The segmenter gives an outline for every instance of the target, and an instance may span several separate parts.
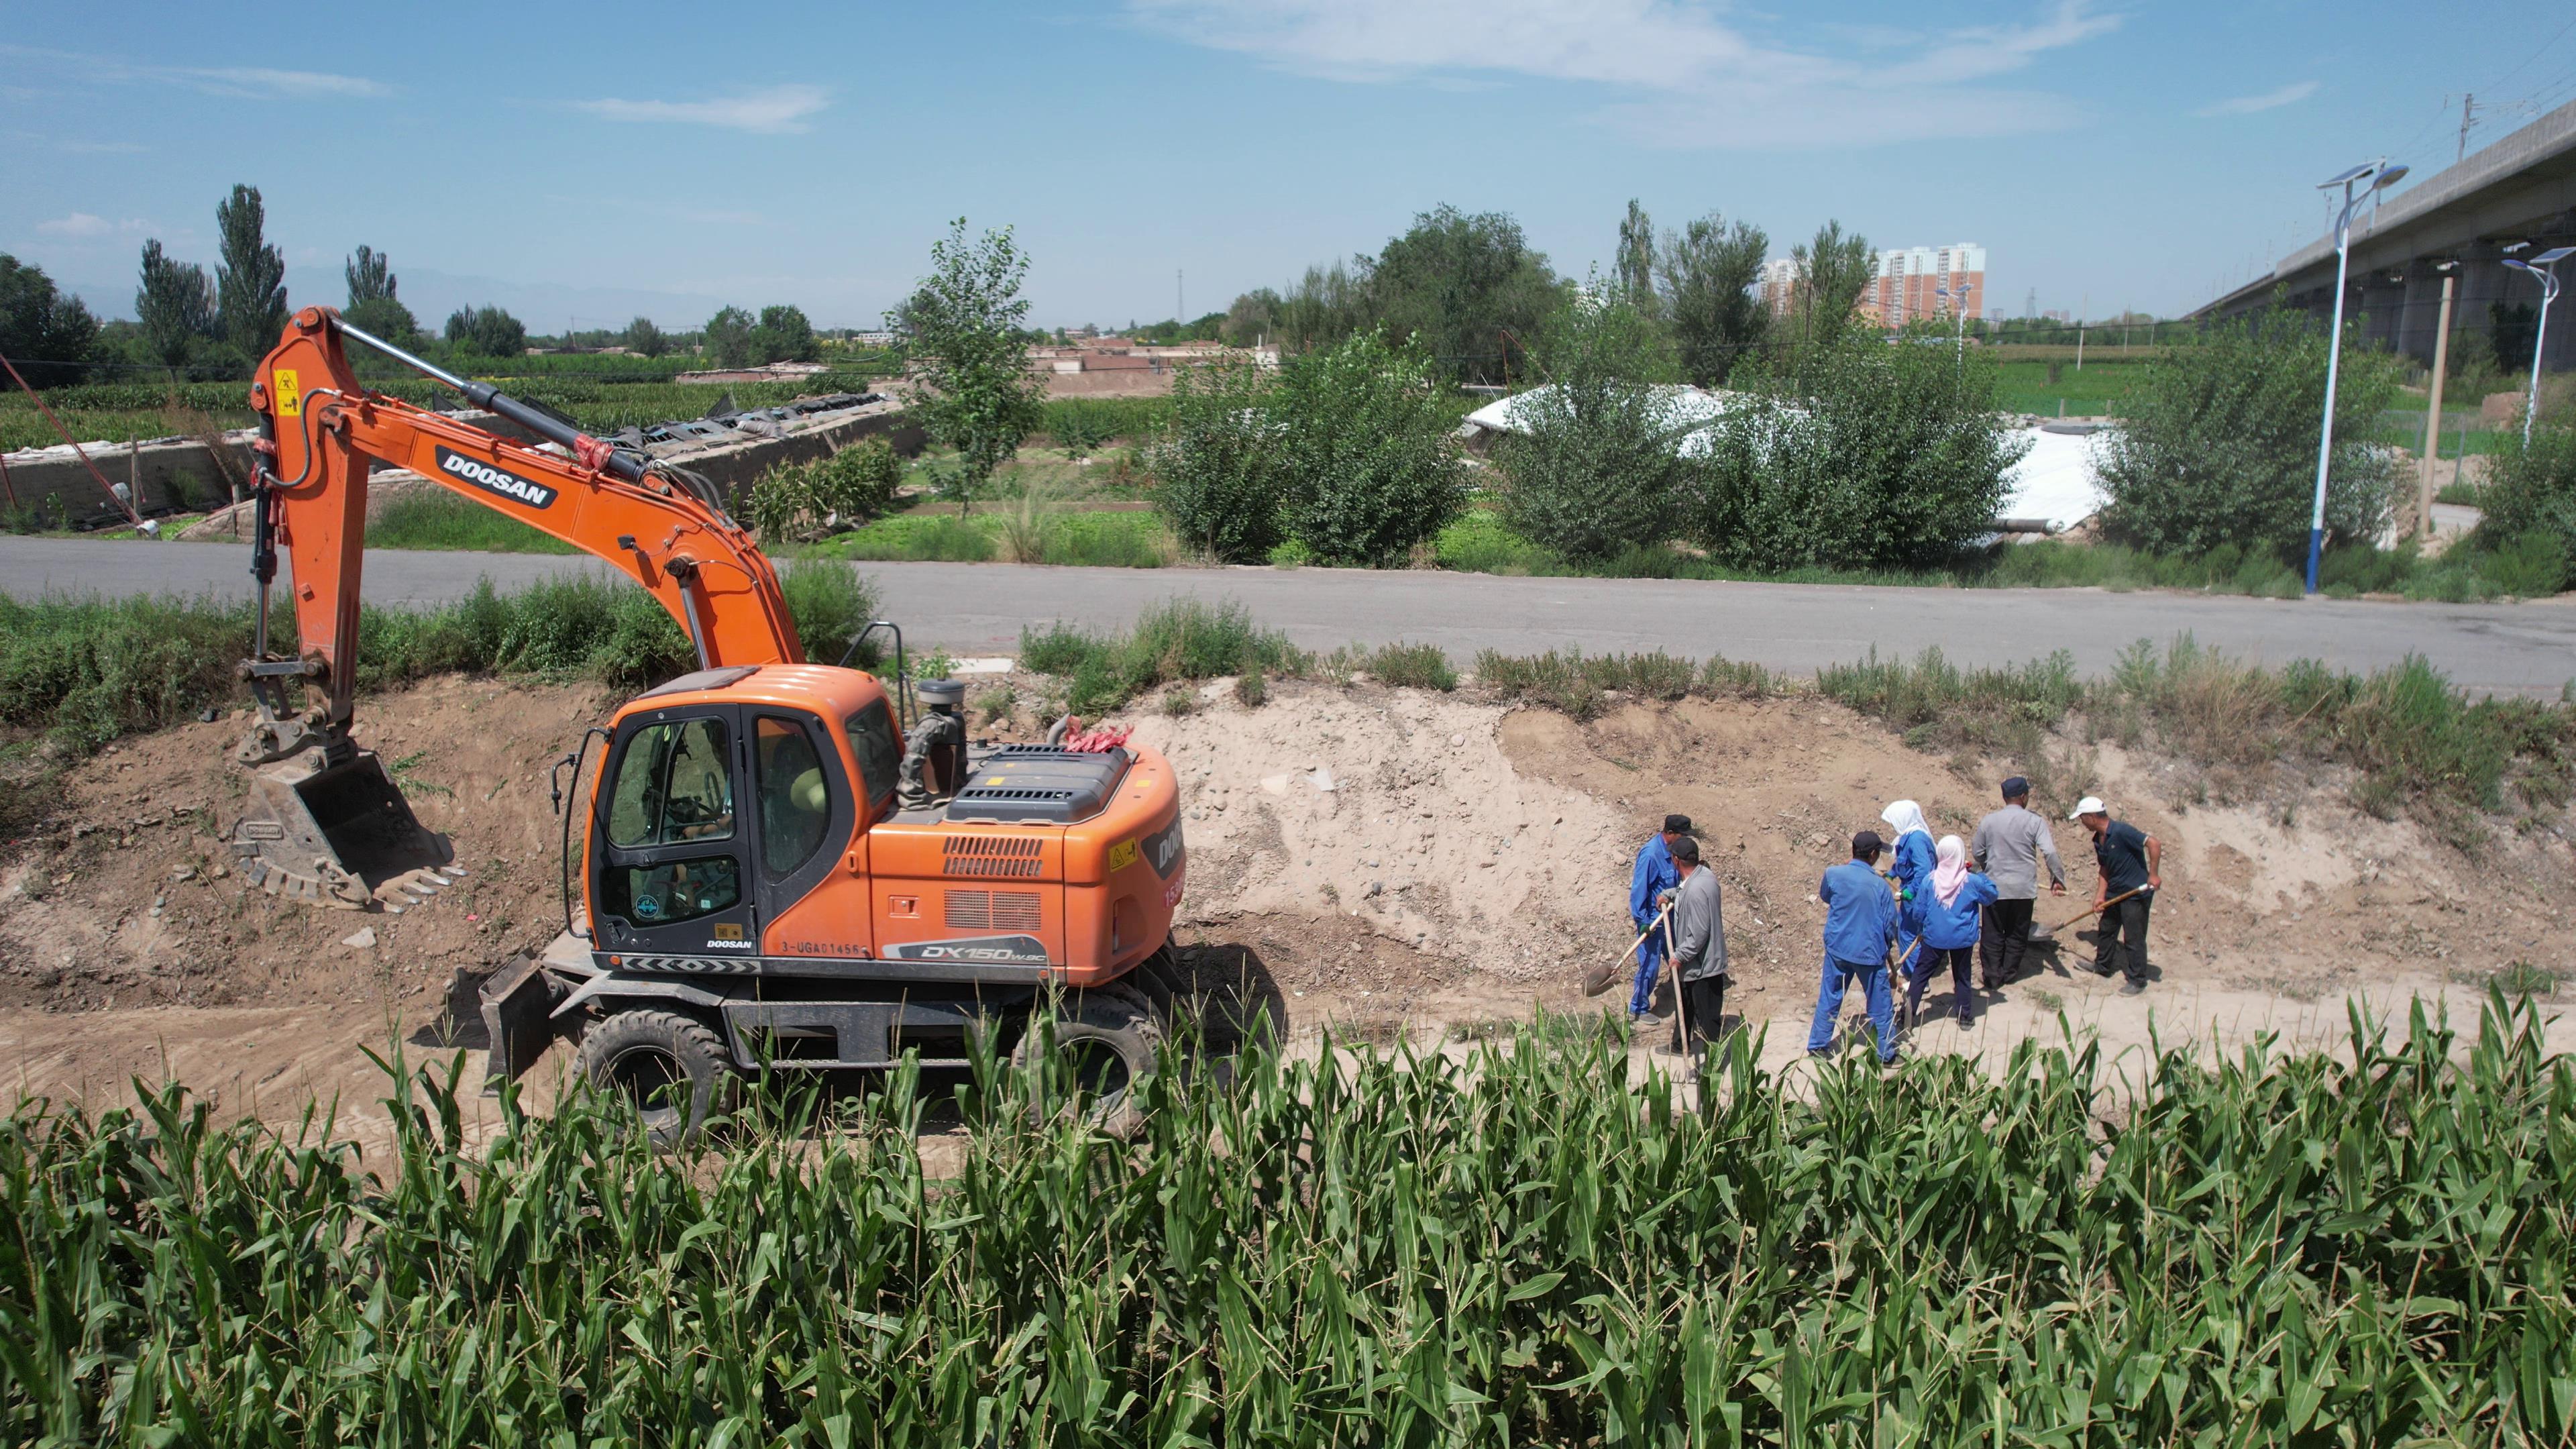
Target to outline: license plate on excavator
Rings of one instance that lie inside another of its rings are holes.
[[[366,909],[373,900],[398,902],[433,891],[446,880],[438,871],[454,858],[447,838],[424,828],[374,752],[357,750],[338,764],[322,764],[318,750],[256,769],[230,843],[247,883],[275,895],[341,908]]]

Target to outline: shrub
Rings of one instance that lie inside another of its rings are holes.
[[[1279,392],[1276,373],[1250,362],[1231,360],[1184,370],[1175,377],[1171,417],[1148,451],[1146,466],[1155,475],[1154,504],[1180,538],[1217,561],[1259,562],[1287,537],[1285,510],[1290,485],[1279,425],[1273,414]]]
[[[748,507],[755,530],[767,541],[819,537],[863,524],[891,506],[903,476],[903,463],[887,439],[872,436],[820,460],[776,466],[753,484]]]
[[[1812,345],[1754,382],[1753,396],[1730,408],[1715,426],[1703,500],[1691,522],[1693,534],[1719,561],[1770,572],[1795,568],[1923,568],[1947,563],[1993,523],[2006,493],[2005,475],[2026,449],[1996,405],[1995,367],[1981,355],[1959,360],[1953,351],[1911,339],[1894,346],[1857,334]]]
[[[1287,465],[1286,529],[1324,562],[1384,566],[1400,563],[1416,545],[1432,539],[1464,506],[1468,484],[1457,458],[1452,410],[1438,389],[1438,372],[1432,359],[1416,345],[1393,346],[1374,330],[1297,360],[1285,369],[1275,414],[1286,427],[1281,442]]]
[[[1378,681],[1389,686],[1431,689],[1446,692],[1456,689],[1458,678],[1445,653],[1436,645],[1395,642],[1380,647],[1366,654],[1364,668]]]
[[[1456,571],[1511,575],[1548,574],[1562,570],[1562,560],[1516,532],[1494,511],[1480,508],[1468,510],[1440,532],[1434,543],[1434,556],[1440,568]]]
[[[2504,539],[2526,534],[2543,534],[2557,543],[2562,565],[2560,575],[2545,588],[2515,592],[2552,593],[2566,581],[2565,562],[2576,561],[2576,424],[2552,423],[2535,426],[2527,446],[2518,432],[2507,433],[2503,452],[2493,460],[2489,479],[2478,500],[2485,513],[2480,532]]]
[[[1665,543],[1674,535],[1686,501],[1696,496],[1701,463],[1683,447],[1700,423],[1676,407],[1676,390],[1653,385],[1670,367],[1654,344],[1659,339],[1648,321],[1627,303],[1576,301],[1554,323],[1545,355],[1550,383],[1514,399],[1514,412],[1526,431],[1506,437],[1498,451],[1504,481],[1500,493],[1503,520],[1520,536],[1571,559],[1594,560]]]
[[[1066,679],[1068,706],[1074,713],[1088,715],[1114,708],[1161,684],[1271,671],[1298,674],[1307,660],[1281,633],[1258,629],[1241,603],[1226,601],[1213,606],[1191,599],[1172,599],[1145,609],[1129,631],[1100,633],[1057,622],[1043,632],[1024,628],[1019,653],[1021,668]]]
[[[2327,335],[2300,314],[2277,309],[2255,320],[2217,325],[2149,362],[2124,401],[2124,417],[2099,450],[2097,468],[2108,500],[2101,519],[2106,536],[2160,553],[2201,554],[2229,542],[2278,561],[2303,556],[2309,531],[2328,355]],[[2390,356],[2349,340],[2339,374],[2327,525],[2342,541],[2368,540],[2384,525],[2397,470],[2393,452],[2369,440],[2372,424],[2395,396],[2402,365]]]

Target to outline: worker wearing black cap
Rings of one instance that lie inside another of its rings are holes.
[[[2001,781],[2003,807],[1984,816],[1973,835],[1969,851],[1978,868],[1993,880],[1998,898],[1987,908],[1979,945],[1981,984],[1991,992],[2017,977],[2028,946],[2038,886],[2038,868],[2043,859],[2051,878],[2050,893],[2062,896],[2066,878],[2048,822],[2027,808],[2029,788],[2026,778],[2015,776]]]
[[[1817,896],[1829,909],[1823,932],[1824,957],[1819,999],[1807,1046],[1810,1054],[1822,1054],[1832,1046],[1845,991],[1855,981],[1863,987],[1881,1063],[1893,1063],[1897,1052],[1887,957],[1897,935],[1898,914],[1894,894],[1875,866],[1885,847],[1875,831],[1862,830],[1851,839],[1851,860],[1825,871]]]
[[[1651,838],[1639,849],[1632,871],[1630,902],[1633,929],[1646,936],[1637,948],[1638,970],[1630,1009],[1632,1021],[1643,1028],[1662,1025],[1651,1009],[1664,949],[1664,933],[1655,926],[1662,909],[1664,895],[1681,882],[1672,854],[1673,846],[1694,834],[1691,820],[1686,815],[1672,814],[1665,816],[1661,833]]]

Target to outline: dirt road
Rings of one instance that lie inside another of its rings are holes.
[[[2368,671],[2422,653],[2471,690],[2555,695],[2576,672],[2576,602],[2461,606],[2325,600],[2292,602],[2153,591],[1938,589],[1600,579],[1518,578],[1436,572],[1250,568],[1139,570],[915,563],[862,565],[913,642],[963,653],[1009,653],[1026,622],[1061,619],[1092,627],[1124,626],[1143,605],[1174,596],[1242,600],[1262,622],[1311,649],[1406,640],[1438,644],[1463,666],[1485,647],[1515,654],[1576,647],[1588,653],[1658,650],[1697,658],[1717,654],[1800,673],[1878,652],[1908,655],[1935,644],[1963,664],[2010,665],[2068,649],[2084,674],[2105,672],[2128,644],[2192,633],[2201,644],[2273,663],[2316,657],[2340,668]],[[240,594],[249,588],[246,546],[0,538],[0,591],[24,599],[50,592]],[[484,576],[505,588],[605,566],[570,557],[369,550],[367,598],[377,605],[444,602],[463,596]]]

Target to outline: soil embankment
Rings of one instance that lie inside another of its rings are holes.
[[[1624,891],[1634,846],[1667,810],[1693,815],[1724,884],[1736,981],[1728,1012],[1767,1032],[1766,1056],[1794,1055],[1813,1001],[1819,919],[1814,881],[1891,797],[1919,799],[1939,832],[1968,834],[2012,761],[1952,760],[1916,752],[1872,722],[1816,698],[1627,704],[1591,722],[1432,692],[1288,683],[1253,710],[1222,683],[1201,688],[1191,713],[1140,715],[1139,737],[1171,754],[1184,781],[1193,872],[1178,936],[1201,977],[1243,977],[1282,1009],[1292,1035],[1431,1044],[1546,1009],[1599,1008],[1574,987],[1583,967],[1624,942]],[[316,1096],[364,1105],[384,1089],[366,1049],[429,1052],[457,982],[540,947],[560,928],[558,821],[549,807],[547,769],[611,703],[597,688],[452,678],[372,700],[366,738],[405,782],[424,823],[453,837],[465,882],[399,915],[319,911],[241,892],[217,839],[242,790],[226,759],[238,718],[130,740],[65,772],[54,824],[0,856],[0,1079],[45,1096],[121,1100],[129,1078],[174,1075],[225,1107],[291,1117]],[[2125,1000],[2082,970],[2091,944],[2071,931],[2037,974],[1981,1001],[1978,1030],[1926,1029],[1920,1047],[1999,1056],[2031,1032],[2055,1037],[2060,1012],[2116,1047],[2281,1034],[2289,1045],[2329,1045],[2345,1028],[2345,998],[2361,993],[2401,1014],[2410,993],[2447,999],[2455,1021],[2473,1021],[2486,976],[2517,961],[2576,976],[2576,859],[2563,818],[2464,855],[2414,826],[2358,814],[2332,775],[2264,780],[2259,798],[2211,798],[2207,781],[2066,736],[2051,779],[2096,792],[2166,843],[2166,885],[2154,917],[2155,989]],[[2056,920],[2089,899],[2093,866],[2081,827],[2058,824],[2072,889]],[[1946,1017],[1948,984],[1934,984],[1927,1004]]]

